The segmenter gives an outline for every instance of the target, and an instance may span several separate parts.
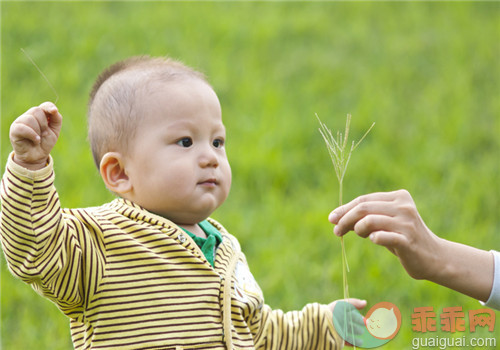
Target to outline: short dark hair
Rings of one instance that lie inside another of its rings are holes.
[[[128,142],[134,135],[139,117],[136,108],[138,93],[149,86],[153,81],[168,82],[184,78],[196,78],[208,82],[203,74],[185,65],[179,61],[164,57],[135,56],[115,63],[104,70],[98,77],[92,88],[88,105],[88,136],[95,164],[99,170],[101,159],[105,153],[118,150],[126,152]]]

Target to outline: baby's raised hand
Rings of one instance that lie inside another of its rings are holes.
[[[33,107],[17,118],[10,127],[10,140],[14,150],[14,162],[30,170],[38,170],[46,166],[49,155],[51,151],[58,139],[62,124],[62,117],[57,108],[52,102],[46,102],[37,107]]]

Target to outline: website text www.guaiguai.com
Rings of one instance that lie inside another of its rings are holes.
[[[468,337],[464,336],[460,337],[445,337],[435,336],[433,337],[416,337],[412,339],[412,349],[423,349],[427,348],[440,349],[446,349],[457,348],[459,349],[468,348],[497,349],[497,339],[494,337]]]

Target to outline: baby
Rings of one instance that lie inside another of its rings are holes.
[[[58,139],[63,119],[55,105],[47,102],[28,110],[11,125],[10,136],[14,151],[10,156],[2,182],[2,199],[1,234],[3,250],[13,274],[32,285],[36,291],[54,302],[70,319],[72,340],[76,349],[243,349],[338,349],[343,343],[332,325],[332,305],[308,304],[302,310],[285,313],[265,305],[262,293],[251,273],[236,238],[228,233],[222,225],[209,217],[227,198],[231,183],[231,172],[225,149],[225,132],[218,98],[204,76],[179,62],[164,58],[135,57],[114,64],[98,77],[91,94],[88,114],[89,136],[94,158],[106,187],[117,195],[117,199],[100,207],[81,209],[61,209],[54,183],[53,161],[49,154]],[[366,302],[355,299],[351,302],[360,309]]]

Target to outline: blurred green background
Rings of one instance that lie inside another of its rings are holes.
[[[315,113],[333,130],[343,129],[347,112],[353,115],[351,134],[357,140],[374,121],[376,126],[353,155],[344,184],[344,200],[369,192],[409,189],[427,225],[442,237],[483,248],[500,250],[499,180],[500,160],[500,2],[59,2],[1,2],[1,161],[4,165],[11,148],[7,134],[12,121],[31,106],[57,97],[20,49],[24,48],[43,71],[59,94],[58,107],[65,118],[61,138],[53,152],[60,196],[63,207],[96,206],[112,199],[95,170],[86,140],[86,107],[88,92],[99,71],[115,61],[137,54],[170,55],[206,73],[220,98],[228,134],[228,152],[233,172],[233,188],[228,200],[213,216],[239,238],[252,270],[264,292],[268,305],[286,310],[299,309],[313,300],[324,303],[343,297],[340,243],[326,217],[338,203],[338,187],[329,156],[319,133]],[[439,315],[444,307],[463,306],[464,311],[482,308],[478,301],[424,281],[413,281],[388,251],[350,233],[346,239],[351,296],[366,299],[370,305],[387,300],[399,306],[404,320],[399,333],[384,349],[410,349],[414,337],[498,337],[499,320],[495,332],[413,333],[410,317],[414,307],[432,306]],[[67,319],[48,301],[38,296],[30,287],[11,277],[1,256],[1,349],[72,349]]]

